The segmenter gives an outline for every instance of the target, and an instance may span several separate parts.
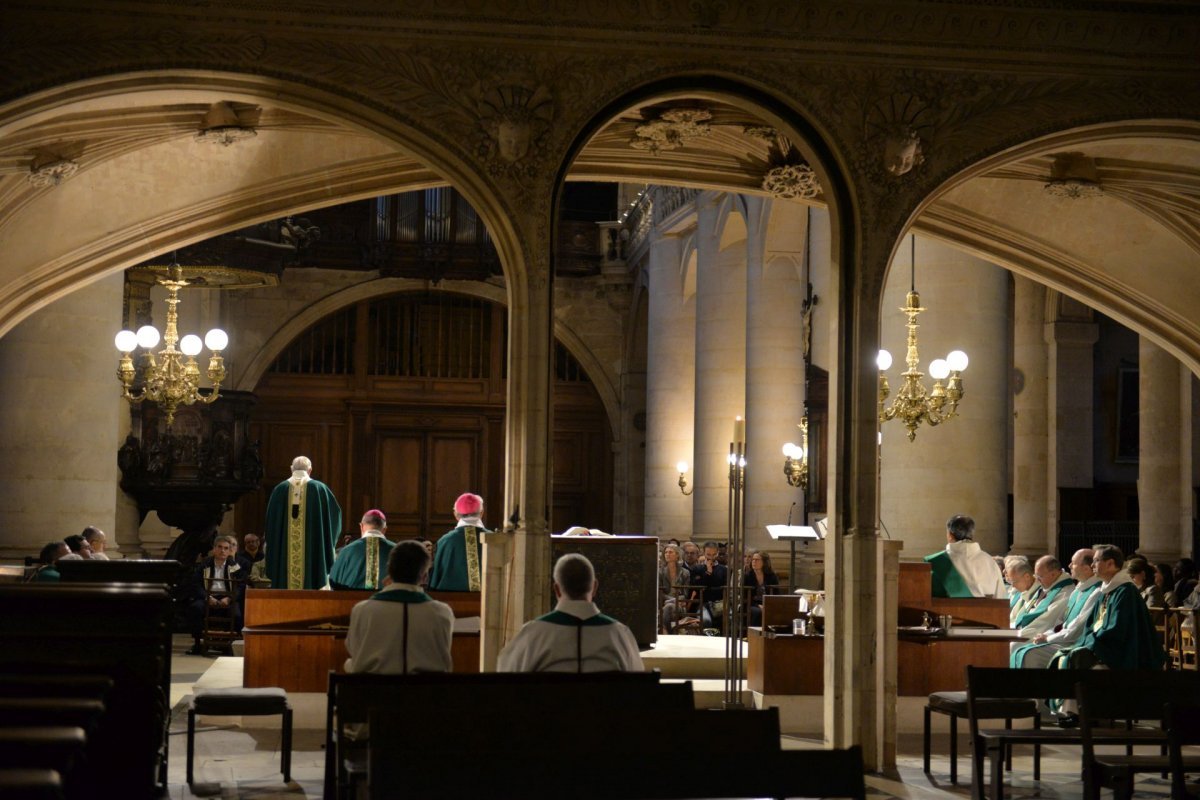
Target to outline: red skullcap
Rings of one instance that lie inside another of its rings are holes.
[[[483,500],[480,496],[470,493],[464,493],[457,498],[454,505],[454,512],[459,516],[471,516],[479,514],[482,510],[483,506]]]
[[[386,516],[381,510],[375,509],[371,509],[364,514],[362,520],[365,522],[368,518],[375,517],[379,519],[382,524],[386,525]]]

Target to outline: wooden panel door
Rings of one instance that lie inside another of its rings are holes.
[[[423,523],[423,493],[422,480],[426,458],[424,435],[420,433],[382,433],[376,439],[376,484],[374,494],[377,505],[388,517],[390,534],[394,538],[401,535],[410,536],[420,529]]]

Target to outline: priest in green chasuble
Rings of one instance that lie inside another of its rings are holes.
[[[386,518],[382,511],[373,509],[365,513],[360,523],[361,538],[346,545],[338,554],[329,575],[330,588],[336,590],[378,590],[383,588],[388,568],[388,559],[392,550],[397,545],[386,538]]]
[[[334,547],[341,530],[341,511],[333,493],[326,484],[311,478],[312,464],[308,457],[300,456],[292,461],[292,476],[275,487],[268,502],[266,524],[266,570],[274,588],[289,589],[323,589],[326,585],[335,554]]]
[[[483,500],[479,495],[464,493],[455,502],[454,511],[458,524],[456,528],[446,533],[437,541],[433,567],[428,588],[439,591],[481,591],[481,585],[483,533],[487,532],[482,523]]]
[[[944,550],[925,557],[925,561],[931,565],[932,597],[979,597],[1002,598],[1007,596],[1007,591],[999,568],[991,557],[973,539],[975,523],[971,517],[957,514],[947,522],[947,544]]]

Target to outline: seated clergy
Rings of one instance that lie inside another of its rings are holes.
[[[499,655],[498,672],[567,672],[640,671],[644,669],[635,639],[627,626],[602,614],[592,600],[598,585],[591,561],[579,554],[566,554],[559,559],[553,570],[553,586],[558,602],[554,611],[527,623]]]
[[[1078,669],[1102,666],[1112,669],[1159,669],[1164,659],[1164,653],[1148,610],[1136,586],[1122,569],[1124,558],[1119,548],[1102,544],[1095,549],[1094,564],[1097,577],[1101,578],[1100,598],[1089,614],[1082,636],[1075,647],[1063,651],[1052,665]]]
[[[1008,596],[1000,570],[992,559],[973,539],[975,524],[973,519],[964,515],[955,515],[947,521],[947,544],[943,551],[926,556],[924,560],[931,565],[932,593],[934,597],[978,597],[1001,598]]]
[[[372,509],[365,513],[360,522],[361,537],[342,548],[338,553],[329,574],[329,586],[335,590],[377,590],[383,587],[387,576],[389,555],[396,545],[386,538],[386,518],[382,511]]]
[[[1017,628],[1018,621],[1022,619],[1025,614],[1033,610],[1041,598],[1042,590],[1027,559],[1023,558],[1015,559],[1006,559],[1008,577],[1014,593],[1010,601],[1010,627]]]
[[[1039,586],[1034,604],[1015,620],[1013,627],[1018,630],[1023,639],[1031,639],[1042,633],[1054,630],[1062,621],[1065,615],[1069,597],[1073,591],[1075,582],[1071,576],[1062,570],[1060,562],[1053,555],[1045,555],[1038,559],[1035,565],[1034,574]],[[1018,646],[1014,644],[1011,649],[1014,654]]]
[[[1078,582],[1068,598],[1065,612],[1061,625],[1053,631],[1047,630],[1032,637],[1031,642],[1018,645],[1010,658],[1010,668],[1045,668],[1059,652],[1072,646],[1079,640],[1091,610],[1101,596],[1097,590],[1101,582],[1093,570],[1093,550],[1081,549],[1075,553],[1069,565],[1071,576]]]
[[[352,610],[346,644],[350,657],[345,663],[345,671],[387,674],[404,674],[418,672],[448,672],[452,670],[451,648],[455,615],[447,604],[434,600],[421,589],[430,567],[430,558],[424,547],[414,540],[397,543],[391,551],[386,565],[392,583],[368,599],[356,604]]]

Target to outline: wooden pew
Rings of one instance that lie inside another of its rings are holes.
[[[522,722],[565,713],[584,718],[615,702],[648,709],[681,710],[695,707],[691,682],[661,684],[658,672],[598,673],[540,673],[422,674],[404,675],[342,674],[330,672],[328,678],[325,797],[334,798],[352,784],[353,774],[365,774],[366,748],[347,739],[345,727],[368,722],[372,709],[413,722],[419,731],[434,720],[448,719],[469,725],[481,709],[499,710]]]
[[[274,686],[297,692],[326,692],[328,671],[341,671],[348,655],[345,644],[352,607],[373,594],[369,591],[340,591],[247,589],[243,635],[245,651],[243,686],[247,688]],[[479,632],[455,632],[452,644],[452,656],[455,672],[479,672]],[[430,596],[450,605],[457,618],[479,617],[481,596],[476,592],[431,592]]]
[[[6,610],[0,617],[0,673],[29,676],[30,682],[48,676],[88,676],[112,682],[105,697],[106,711],[100,718],[95,738],[94,783],[89,783],[96,796],[154,797],[165,791],[168,741],[172,603],[165,587],[135,584],[117,586],[82,584],[0,585],[0,606]],[[85,610],[92,617],[106,620],[104,626],[82,626],[78,616]]]

